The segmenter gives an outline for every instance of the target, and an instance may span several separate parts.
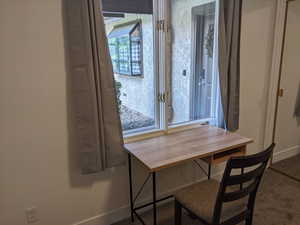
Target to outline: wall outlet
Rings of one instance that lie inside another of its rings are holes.
[[[26,209],[25,208],[25,213],[27,222],[28,224],[33,223],[35,223],[39,221],[37,213],[37,211],[36,207],[31,207]]]

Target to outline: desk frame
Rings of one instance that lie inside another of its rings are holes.
[[[132,161],[131,157],[132,157],[130,153],[128,153],[128,165],[129,181],[130,197],[130,201],[131,221],[133,224],[134,220],[134,216],[136,216],[139,221],[144,225],[147,225],[138,213],[137,210],[139,210],[147,207],[153,205],[153,221],[154,225],[157,225],[157,203],[173,198],[173,194],[166,197],[159,199],[157,199],[156,190],[156,172],[154,171],[149,173],[147,177],[142,185],[138,191],[135,197],[133,195],[132,172]],[[138,198],[151,176],[152,176],[152,188],[153,200],[150,202],[137,207],[135,207],[135,202]],[[208,163],[208,172],[206,172],[202,166],[195,160],[194,161],[207,176],[209,180],[211,177],[211,163]]]
[[[190,161],[194,161],[199,167],[206,174],[209,180],[211,177],[211,170],[212,166],[220,163],[225,162],[234,156],[241,156],[246,154],[246,148],[249,143],[253,142],[251,139],[245,138],[237,134],[231,133],[221,129],[208,126],[205,126],[193,131],[185,131],[165,136],[159,137],[157,140],[151,139],[126,145],[125,148],[128,153],[128,166],[129,178],[130,200],[131,221],[134,222],[136,216],[139,221],[144,225],[146,224],[137,211],[151,205],[153,209],[153,225],[157,225],[157,203],[172,198],[172,195],[159,199],[157,197],[157,190],[156,173],[163,169],[172,167],[184,162]],[[147,177],[135,196],[134,195],[133,191],[132,157],[136,158],[141,163],[147,168],[149,172]],[[137,207],[135,205],[137,199],[150,179],[152,177],[152,201]],[[153,164],[153,149],[155,149],[158,153],[166,147],[166,152],[171,154],[170,158],[159,155],[154,158],[155,163]],[[183,138],[184,148],[188,142],[192,149],[192,151],[185,149],[180,146],[179,138]],[[207,171],[196,161],[200,159],[208,164]],[[202,145],[205,140],[208,145]],[[184,156],[179,159],[177,155]],[[151,160],[150,161],[147,157],[151,157]],[[139,149],[145,149],[145,152]]]

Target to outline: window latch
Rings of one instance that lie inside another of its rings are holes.
[[[158,101],[164,103],[166,102],[166,94],[165,93],[161,93],[159,94],[158,95]]]
[[[165,31],[165,20],[158,20],[157,23],[157,30],[160,31]]]
[[[278,91],[278,95],[279,97],[283,97],[284,95],[284,89],[280,88]]]

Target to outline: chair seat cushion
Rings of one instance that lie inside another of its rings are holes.
[[[208,223],[212,223],[213,219],[214,209],[217,196],[219,189],[219,182],[212,179],[201,182],[196,183],[180,190],[175,194],[175,199],[197,216],[203,219]],[[221,221],[224,221],[242,212],[246,209],[246,203],[245,199],[241,199],[233,202],[224,203],[221,215]],[[236,188],[232,188],[232,190],[226,190],[226,192],[230,192],[236,190]]]

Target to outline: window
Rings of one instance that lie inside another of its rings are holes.
[[[149,0],[129,0],[131,2],[111,0],[106,2],[111,6],[106,9],[114,11],[105,12],[104,16],[109,47],[112,60],[117,93],[120,116],[124,134],[128,135],[160,129],[159,120],[159,116],[160,106],[157,100],[158,75],[156,62],[157,42],[155,24],[155,19],[153,14],[152,5]],[[136,8],[125,8],[128,6],[137,6]],[[132,1],[136,1],[136,4],[132,4]]]
[[[218,92],[217,77],[217,46],[216,42],[218,33],[215,24],[218,19],[217,8],[218,0],[131,0],[122,0],[122,4],[116,4],[121,1],[111,0],[104,13],[107,34],[118,94],[121,121],[125,135],[134,135],[152,131],[165,131],[172,127],[195,123],[213,122],[217,114],[216,97]],[[135,4],[130,4],[131,1],[135,1]]]
[[[185,4],[186,1],[182,0],[177,1],[172,0],[171,9],[171,21],[173,30],[174,40],[172,46],[172,64],[171,84],[172,100],[171,104],[173,112],[169,120],[170,125],[174,125],[184,123],[201,120],[210,122],[214,116],[214,101],[216,89],[215,56],[215,39],[216,1],[204,4],[199,4],[199,1],[188,0],[189,4]],[[186,26],[181,25],[186,23]]]
[[[118,25],[109,33],[108,38],[110,52],[112,59],[114,72],[122,75],[141,76],[142,74],[142,69],[143,65],[142,60],[142,47],[141,22],[132,23],[125,25]]]

